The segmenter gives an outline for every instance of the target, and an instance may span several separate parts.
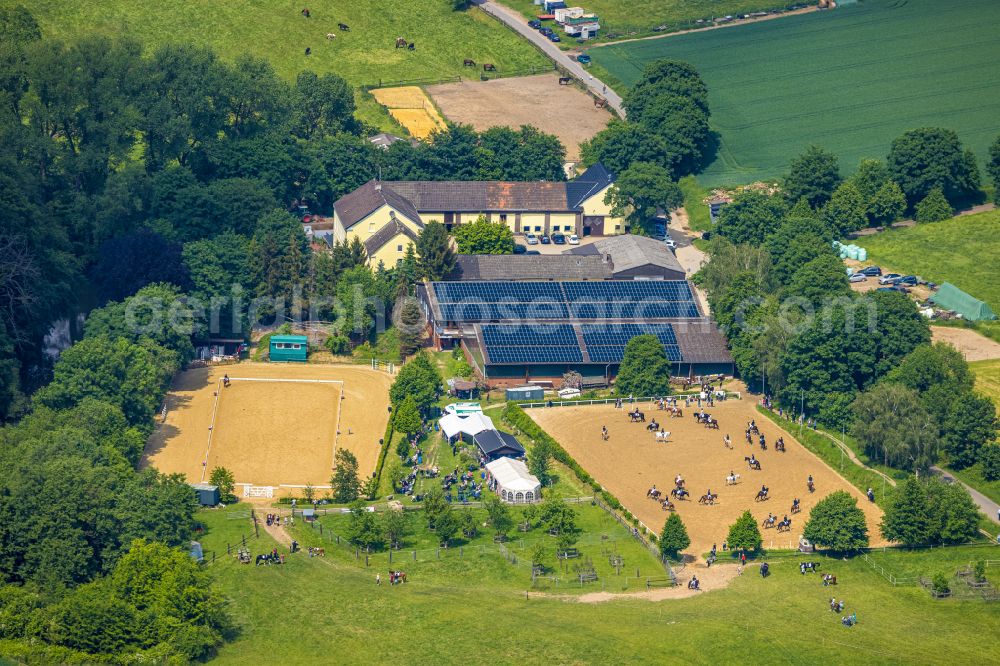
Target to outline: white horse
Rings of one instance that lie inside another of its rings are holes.
[[[726,480],[726,486],[732,485],[736,485],[740,478],[740,474],[734,474],[727,475]]]
[[[672,432],[666,431],[661,431],[656,432],[656,441],[661,442],[667,442]]]
[[[326,35],[326,39],[328,40],[332,40],[336,38],[337,36],[333,33],[327,33]]]

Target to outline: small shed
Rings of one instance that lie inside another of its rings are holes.
[[[501,457],[518,458],[525,455],[525,450],[516,437],[508,433],[495,430],[486,430],[474,435],[473,440],[479,450],[481,456],[484,460],[491,461]]]
[[[203,548],[200,542],[195,541],[191,541],[190,544],[189,553],[192,559],[193,559],[197,562],[202,562],[204,559],[204,555]]]
[[[307,359],[308,347],[308,340],[306,336],[300,335],[274,335],[270,337],[269,348],[269,360],[273,362],[305,362]]]
[[[205,483],[190,484],[195,491],[198,501],[201,506],[215,506],[219,504],[221,500],[218,486]]]
[[[539,501],[541,486],[539,480],[528,471],[527,467],[523,462],[509,458],[503,457],[491,462],[486,465],[488,486],[504,501],[512,504],[533,503]]]
[[[525,400],[540,400],[544,398],[544,391],[542,387],[536,386],[524,386],[520,387],[509,388],[505,390],[506,400],[512,401]]]
[[[302,515],[303,519],[307,522],[312,522],[316,520],[316,513],[314,508],[307,508],[302,510]]]
[[[954,311],[970,321],[993,320],[997,318],[989,305],[965,292],[949,282],[945,282],[934,295],[930,296],[930,301],[942,309]]]
[[[449,387],[449,393],[457,398],[470,400],[478,394],[477,384],[473,381],[457,378],[451,378],[446,382]]]

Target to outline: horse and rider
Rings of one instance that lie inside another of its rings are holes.
[[[762,485],[761,489],[758,492],[755,498],[755,501],[765,501],[770,498],[768,497],[769,489],[766,485]]]
[[[609,432],[606,426],[602,426],[602,440],[604,441],[608,441],[609,439]]]
[[[793,514],[797,513],[801,511],[800,500],[799,498],[794,498],[791,507],[790,512]]]
[[[809,492],[811,493],[815,491],[815,486],[813,477],[811,474],[808,476],[807,483],[807,487]]]

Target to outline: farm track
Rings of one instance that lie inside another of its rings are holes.
[[[502,22],[532,43],[561,68],[583,83],[595,97],[606,99],[608,104],[621,118],[626,117],[621,96],[592,74],[542,35],[527,25],[523,17],[517,12],[492,0],[473,0],[473,4]]]

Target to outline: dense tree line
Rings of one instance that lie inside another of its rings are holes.
[[[724,212],[709,248],[711,260],[696,277],[707,289],[713,314],[727,336],[738,371],[755,390],[764,389],[787,408],[818,416],[825,423],[838,426],[850,422],[850,407],[857,393],[871,386],[919,344],[929,341],[929,329],[913,302],[901,294],[883,292],[858,295],[850,291],[844,267],[831,244],[837,233],[803,198],[791,208],[783,195],[748,192],[738,197]]]
[[[640,78],[624,97],[624,104],[628,120],[612,120],[607,127],[581,146],[583,158],[588,164],[599,161],[619,175],[636,163],[652,163],[665,169],[672,180],[697,171],[711,159],[715,139],[708,126],[709,112],[707,87],[693,66],[681,61],[662,59],[648,64]]]
[[[161,475],[152,469],[135,472],[145,441],[153,430],[153,418],[171,378],[191,352],[190,328],[164,326],[135,304],[151,297],[174,302],[183,295],[170,285],[153,285],[126,302],[114,302],[94,312],[87,325],[85,338],[64,352],[54,369],[54,379],[33,397],[31,410],[19,423],[0,430],[0,597],[0,637],[32,645],[30,652],[54,661],[93,661],[108,655],[141,654],[150,659],[199,659],[211,655],[230,627],[220,598],[184,550],[194,531],[195,497],[182,475]],[[125,325],[128,316],[134,316],[138,326]]]
[[[308,284],[313,297],[332,297],[338,289],[330,278],[360,264],[358,247],[340,250],[333,259],[312,257],[292,218],[282,213],[303,202],[316,212],[330,213],[333,201],[372,178],[449,180],[454,179],[563,180],[564,150],[557,138],[530,127],[492,129],[479,133],[464,125],[436,135],[430,143],[395,142],[387,151],[374,146],[367,137],[376,130],[355,119],[354,91],[338,75],[303,72],[291,83],[280,79],[266,60],[245,55],[226,63],[205,47],[174,43],[147,53],[137,41],[92,36],[70,43],[45,38],[29,11],[19,7],[0,11],[0,327],[0,419],[9,418],[27,405],[24,396],[47,379],[41,341],[51,322],[68,313],[92,281],[101,302],[123,299],[150,283],[170,283],[200,299],[230,294],[232,284],[242,284],[249,298],[273,294],[291,284]]]

